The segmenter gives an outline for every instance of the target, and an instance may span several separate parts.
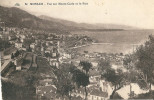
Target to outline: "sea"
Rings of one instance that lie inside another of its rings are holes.
[[[77,52],[84,53],[82,52],[87,51],[91,53],[93,52],[110,53],[122,53],[126,54],[131,53],[137,50],[135,49],[137,48],[141,45],[145,43],[148,39],[149,35],[154,35],[154,30],[123,30],[121,31],[75,31],[70,33],[75,34],[85,35],[91,38],[96,41],[96,42],[90,45],[85,46],[77,48],[75,48],[79,51]]]

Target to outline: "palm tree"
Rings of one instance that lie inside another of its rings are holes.
[[[92,65],[90,62],[84,61],[80,61],[80,64],[78,65],[82,66],[82,68],[86,73],[87,76],[90,69],[91,69]]]

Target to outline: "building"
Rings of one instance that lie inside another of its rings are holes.
[[[30,48],[34,49],[35,47],[35,43],[31,43],[33,44],[30,44]]]
[[[13,35],[8,37],[9,40],[13,40],[17,38]]]
[[[24,35],[20,35],[21,40],[22,39],[25,39],[27,37]]]
[[[97,66],[98,68],[98,63],[96,62],[91,62],[92,66],[96,68]]]
[[[15,42],[15,47],[18,48],[22,48],[23,44],[21,42],[17,42],[16,44]]]
[[[19,57],[19,58],[15,60],[16,70],[22,70],[23,58]]]
[[[52,66],[56,66],[58,69],[59,65],[59,62],[57,60],[53,60],[51,61],[50,62],[51,67]]]
[[[0,36],[1,40],[3,36],[2,35],[1,33]]]
[[[83,88],[77,88],[79,89],[75,89],[72,94],[72,97],[78,97],[85,98],[85,89]],[[87,91],[88,91],[88,90],[87,89]]]
[[[52,53],[52,57],[57,57],[57,53]]]
[[[37,63],[36,62],[37,56],[34,54],[32,58],[32,63],[31,68],[35,69],[34,68],[36,69],[37,67]]]
[[[44,53],[45,49],[42,45],[41,50],[42,53],[43,51]]]
[[[53,85],[49,86],[38,86],[36,89],[37,100],[56,100],[54,99],[58,98],[56,94],[56,90],[57,90],[55,86]]]
[[[64,58],[71,58],[71,54],[65,53],[63,54]]]
[[[108,97],[108,93],[106,92],[104,92],[98,89],[93,89],[89,94],[88,96],[88,100],[106,100]]]
[[[89,81],[93,83],[94,82],[99,82],[101,78],[101,76],[99,75],[95,76],[90,76],[89,80],[91,80]]]
[[[0,38],[2,38],[2,40],[8,40],[8,34],[2,34],[1,33]]]
[[[49,53],[50,55],[50,50],[45,50],[45,53]]]
[[[40,86],[49,86],[53,85],[53,83],[52,79],[47,78],[47,79],[40,80],[39,83]]]
[[[24,40],[22,37],[20,40],[23,44]]]
[[[104,80],[100,80],[99,83],[99,85],[102,91],[104,92],[108,92],[109,84]]]

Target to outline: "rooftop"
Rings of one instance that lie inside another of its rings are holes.
[[[96,89],[92,90],[93,91],[89,94],[92,95],[93,95],[101,97],[108,97],[108,93],[106,92],[100,91],[99,89]]]

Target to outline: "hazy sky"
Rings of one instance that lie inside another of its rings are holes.
[[[106,23],[121,24],[135,26],[137,27],[153,29],[154,27],[154,0],[0,0],[0,4],[2,5],[11,7],[15,5],[15,3],[20,3],[20,7],[18,7],[28,11],[29,12],[36,15],[47,15],[52,17],[65,19],[77,22],[96,23]],[[42,5],[44,6],[30,5],[26,6],[25,3],[40,3],[38,2],[42,3],[43,2],[44,4],[49,3],[57,3],[61,2],[66,3],[71,3],[71,2],[75,3],[84,2],[88,3],[88,5],[74,5],[76,6],[70,5],[59,5],[55,6],[51,5]]]

